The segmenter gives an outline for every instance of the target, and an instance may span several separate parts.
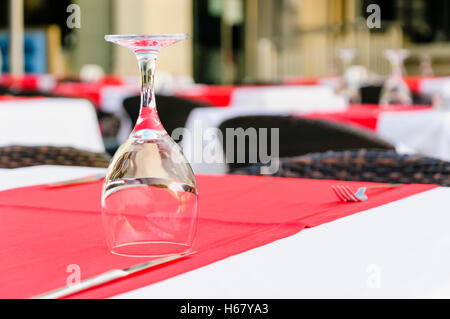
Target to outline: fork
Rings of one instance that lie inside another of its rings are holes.
[[[355,192],[352,191],[349,186],[345,185],[333,185],[332,188],[336,195],[341,201],[346,202],[359,202],[367,200],[368,198],[365,192],[370,189],[383,188],[390,188],[403,186],[403,184],[390,184],[386,185],[372,186],[365,187],[361,187]]]

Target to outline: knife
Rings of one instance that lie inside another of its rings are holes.
[[[194,254],[196,252],[190,252],[188,253],[178,254],[156,259],[129,267],[122,269],[114,269],[95,276],[81,281],[77,283],[48,292],[31,298],[32,299],[54,299],[63,297],[109,282],[117,279],[122,278],[134,273],[148,269],[155,266],[182,258],[186,256]]]
[[[103,174],[94,174],[96,175],[91,175],[79,178],[72,179],[61,181],[51,183],[47,184],[48,187],[53,188],[75,185],[80,184],[93,182],[101,179],[105,177],[105,175]]]

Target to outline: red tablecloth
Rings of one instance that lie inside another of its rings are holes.
[[[345,216],[400,199],[436,187],[431,185],[410,185],[399,188],[372,191],[369,201],[350,204],[339,202],[329,186],[339,182],[333,181],[242,176],[198,176],[200,195],[200,215],[195,248],[199,252],[184,259],[167,264],[73,295],[74,298],[93,298],[108,297],[160,281],[228,257],[294,234],[306,227],[312,227]],[[42,185],[0,192],[0,232],[2,236],[0,243],[0,297],[17,298],[30,297],[65,285],[70,272],[70,265],[79,265],[81,272],[81,280],[114,268],[122,268],[143,262],[147,259],[115,256],[108,252],[104,242],[100,213],[100,202],[101,182],[88,184],[52,189]],[[345,182],[355,188],[362,183]]]
[[[231,95],[235,87],[236,86],[226,85],[221,86],[217,85],[207,85],[182,90],[178,91],[175,96],[177,96],[189,99],[209,105],[213,106],[224,107],[230,104]]]
[[[225,107],[229,106],[232,98],[233,91],[237,88],[257,87],[270,86],[268,85],[239,85],[235,86],[231,85],[202,85],[200,86],[182,90],[176,92],[176,96],[182,97],[210,105],[210,106]],[[318,81],[314,81],[311,79],[307,79],[302,82],[298,82],[286,83],[283,85],[314,85],[319,84]]]
[[[251,85],[232,86],[234,85],[206,85],[187,89],[177,93],[178,96],[201,102],[213,106],[217,106],[224,107],[230,105],[231,96],[235,88],[242,87],[248,87]],[[282,83],[285,85],[331,85],[339,80],[339,76],[330,76],[326,77],[294,77],[288,78]],[[417,94],[421,94],[421,80],[432,78],[434,77],[404,77],[405,81],[411,91]]]
[[[94,105],[99,106],[100,104],[100,97],[101,89],[107,85],[118,85],[116,86],[124,85],[124,81],[120,77],[112,75],[105,75],[100,81],[91,83],[81,82],[60,82],[58,83],[56,78],[49,74],[33,74],[29,73],[22,76],[13,76],[9,74],[4,74],[0,76],[0,85],[6,86],[16,90],[37,91],[44,89],[40,86],[46,86],[41,82],[52,80],[51,87],[45,88],[54,94],[69,97],[89,99]]]
[[[295,77],[289,78],[284,81],[285,84],[310,85],[326,84],[332,82],[337,83],[339,76],[330,76],[326,77]],[[426,77],[420,76],[405,76],[404,79],[407,85],[412,92],[417,94],[421,94],[421,84],[423,80],[427,79],[440,78],[433,76]]]
[[[26,74],[22,76],[14,76],[10,74],[2,74],[0,77],[0,85],[10,87],[14,89],[23,90],[39,90],[39,82],[42,75],[38,74]]]
[[[0,95],[0,101],[15,101],[19,100],[42,99],[46,97],[35,96],[33,97],[20,96],[2,95]]]
[[[429,106],[410,106],[406,105],[402,106],[393,106],[386,108],[382,108],[378,105],[365,105],[351,105],[346,111],[330,112],[314,112],[306,114],[302,113],[295,116],[324,120],[346,124],[356,126],[374,131],[376,131],[377,127],[378,119],[381,113],[386,112],[395,112],[430,109],[433,107]]]
[[[101,90],[106,86],[121,86],[125,84],[120,78],[113,76],[105,76],[101,81],[89,83],[85,82],[63,82],[57,83],[54,87],[51,92],[54,94],[63,96],[79,98],[84,98],[89,100],[97,107],[101,107]]]

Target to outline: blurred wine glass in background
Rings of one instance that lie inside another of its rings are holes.
[[[352,63],[356,55],[356,49],[352,48],[342,48],[338,50],[338,55],[341,61],[342,68],[342,72],[338,93],[345,98],[348,103],[353,104],[360,104],[361,102],[360,88],[365,81],[367,81],[367,70],[363,66],[353,65]]]
[[[390,76],[385,81],[381,92],[380,103],[383,106],[394,104],[408,105],[412,104],[412,95],[403,77],[405,73],[404,68],[404,61],[409,55],[409,51],[404,49],[392,50],[394,49],[385,50],[385,56],[390,63],[392,71]]]

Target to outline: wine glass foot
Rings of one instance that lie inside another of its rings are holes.
[[[147,241],[143,242],[132,242],[120,245],[115,246],[110,249],[111,253],[121,256],[132,257],[162,257],[171,255],[188,253],[192,250],[192,246],[187,244],[170,242],[154,241]]]
[[[140,129],[142,130],[135,131],[131,133],[130,137],[134,138],[135,139],[150,140],[154,140],[163,138],[167,136],[168,135],[166,131],[163,131],[151,129]]]

